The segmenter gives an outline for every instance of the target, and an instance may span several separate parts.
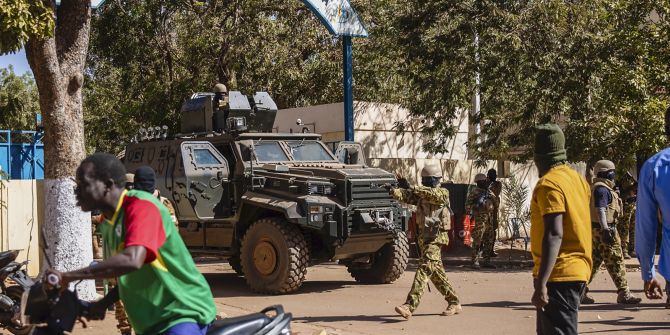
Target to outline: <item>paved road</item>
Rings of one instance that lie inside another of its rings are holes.
[[[465,267],[452,267],[448,269],[450,278],[462,300],[464,308],[463,314],[451,317],[444,317],[439,315],[446,305],[437,292],[427,292],[416,314],[408,322],[397,316],[392,307],[403,302],[414,273],[412,266],[396,283],[385,285],[359,285],[354,282],[343,267],[333,264],[325,264],[310,268],[303,288],[296,294],[280,296],[262,296],[251,293],[246,287],[243,278],[236,276],[227,264],[207,264],[199,266],[211,284],[219,311],[231,316],[257,311],[268,305],[280,303],[295,316],[294,331],[300,334],[312,335],[323,329],[329,334],[442,334],[533,334],[536,320],[534,308],[529,304],[531,284],[529,269],[501,269],[493,271],[473,271]],[[640,306],[624,308],[616,303],[615,288],[606,272],[601,271],[592,285],[592,291],[597,303],[593,305],[583,306],[580,315],[580,334],[670,334],[670,310],[664,309],[661,303],[645,301]],[[101,323],[92,323],[90,329],[76,330],[75,334],[114,334],[113,313],[108,319]],[[638,272],[628,272],[628,278],[637,294],[642,285]]]

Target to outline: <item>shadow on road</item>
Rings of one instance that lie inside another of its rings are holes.
[[[643,310],[658,309],[664,309],[663,305],[656,303],[643,303],[636,305],[624,305],[616,303],[597,303],[595,304],[587,304],[589,305],[582,304],[580,307],[580,311],[612,311],[623,310],[628,311],[635,312]],[[669,326],[670,324],[666,322]]]
[[[624,317],[614,320],[583,321],[579,323],[587,325],[591,324],[608,325],[618,327],[628,327],[624,328],[601,330],[581,331],[580,334],[609,333],[620,333],[641,332],[661,330],[670,330],[670,324],[667,322],[649,322],[645,321],[639,322],[633,321],[634,317]]]
[[[515,310],[530,310],[535,311],[535,307],[530,304],[530,302],[526,303],[523,303],[511,301],[492,301],[490,302],[473,303],[467,304],[463,304],[463,306],[472,307],[495,308],[511,308]]]
[[[256,294],[248,287],[244,278],[234,273],[203,273],[211,288],[215,298],[245,297],[258,296],[267,296],[264,294]],[[327,292],[336,290],[351,286],[357,285],[355,281],[305,281],[302,286],[297,292],[291,293],[291,295],[296,296],[318,292]]]
[[[324,316],[302,317],[295,317],[293,321],[300,322],[311,323],[344,322],[360,321],[365,322],[388,323],[394,323],[407,322],[403,318],[397,315],[344,315],[342,316]],[[412,314],[413,319],[418,317],[427,316],[438,316],[441,314]]]

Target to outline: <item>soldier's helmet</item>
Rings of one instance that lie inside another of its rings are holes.
[[[218,83],[214,86],[213,91],[215,93],[227,93],[227,88],[224,84]]]
[[[597,162],[596,163],[593,169],[595,174],[597,174],[601,172],[607,172],[613,170],[615,170],[615,166],[613,162],[608,160],[601,160]]]
[[[474,178],[474,182],[476,183],[480,181],[483,181],[487,179],[487,177],[486,175],[482,173],[477,173]]]
[[[440,167],[436,164],[428,164],[423,167],[423,168],[421,172],[421,177],[431,177],[442,178],[442,173]]]

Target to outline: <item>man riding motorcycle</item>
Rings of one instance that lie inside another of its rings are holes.
[[[137,334],[159,334],[168,335],[205,334],[217,314],[211,290],[204,277],[197,269],[174,224],[166,207],[148,192],[124,189],[126,178],[124,166],[114,155],[96,153],[86,158],[77,169],[76,179],[77,187],[75,191],[79,206],[85,211],[100,210],[107,219],[103,224],[108,226],[104,229],[103,240],[114,254],[102,262],[78,270],[67,272],[49,271],[57,276],[63,285],[73,281],[88,279],[118,278],[118,288],[93,306],[93,310],[101,311],[118,296],[125,304],[130,321]]]

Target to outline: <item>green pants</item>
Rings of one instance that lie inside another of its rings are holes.
[[[593,226],[592,231],[592,235],[593,249],[592,253],[593,265],[591,277],[589,283],[593,280],[601,265],[604,261],[606,268],[618,290],[627,289],[628,285],[627,283],[624,260],[621,247],[621,243],[619,235],[615,232],[615,241],[612,245],[608,245],[602,238],[602,228]]]
[[[429,280],[433,283],[437,290],[444,296],[446,301],[450,304],[458,304],[459,300],[448,280],[442,261],[435,260],[441,259],[440,255],[441,251],[441,244],[429,243],[422,248],[422,253],[412,286],[406,300],[407,305],[412,313],[418,306],[423,293]]]
[[[478,260],[482,251],[486,252],[490,247],[492,250],[492,246],[489,246],[490,241],[487,239],[485,237],[488,231],[492,230],[491,217],[490,213],[483,213],[479,214],[475,214],[474,218],[475,220],[475,226],[471,234],[472,242],[472,261]],[[490,255],[489,254],[484,255],[484,260],[490,260]]]

